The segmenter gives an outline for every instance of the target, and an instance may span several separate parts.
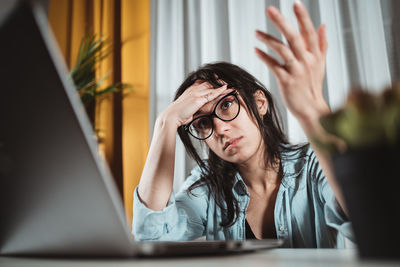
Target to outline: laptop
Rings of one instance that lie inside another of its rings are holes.
[[[68,71],[50,31],[46,15],[40,6],[33,1],[10,1],[9,12],[3,12],[0,18],[0,206],[0,255],[57,256],[107,256],[118,257],[199,255],[203,254],[236,253],[272,248],[282,245],[282,240],[242,241],[200,241],[178,242],[135,242],[126,223],[122,201],[107,165],[99,154],[95,136],[87,116],[72,82],[68,77]]]

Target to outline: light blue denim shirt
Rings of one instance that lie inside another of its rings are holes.
[[[344,243],[344,236],[354,241],[351,224],[336,200],[332,190],[328,183],[310,146],[292,152],[282,152],[282,163],[284,174],[277,196],[274,212],[275,227],[278,239],[284,239],[286,247],[324,248],[343,247]],[[154,211],[147,208],[140,200],[138,196],[137,187],[134,193],[133,215],[133,223],[132,232],[136,240],[157,240],[161,241],[192,240],[204,236],[209,240],[245,240],[245,223],[246,211],[250,198],[247,188],[241,176],[237,174],[233,190],[242,211],[237,221],[230,227],[225,228],[220,226],[221,218],[221,209],[217,206],[215,201],[205,185],[193,190],[194,195],[188,193],[186,189],[201,177],[201,169],[197,166],[191,173],[184,183],[179,193],[172,193],[166,208],[161,211]]]

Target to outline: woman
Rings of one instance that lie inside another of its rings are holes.
[[[275,74],[284,103],[300,123],[315,151],[308,146],[290,146],[280,127],[271,95],[260,82],[240,68],[228,63],[218,63],[206,65],[188,76],[176,93],[175,101],[158,116],[155,126],[153,138],[139,185],[135,191],[134,200],[133,234],[137,240],[189,240],[204,236],[208,239],[217,239],[221,240],[255,238],[283,238],[289,247],[343,247],[343,236],[352,238],[350,224],[347,219],[342,196],[333,176],[328,157],[313,145],[314,137],[326,138],[317,121],[320,116],[330,111],[322,96],[322,85],[327,47],[324,25],[316,31],[303,5],[296,2],[294,8],[301,34],[273,7],[267,8],[267,14],[288,41],[288,45],[263,32],[257,31],[256,36],[275,51],[285,61],[284,65],[257,48],[256,53]],[[180,192],[175,195],[172,191],[174,168],[175,139],[177,131],[189,154],[197,161],[198,165],[186,180]],[[208,150],[208,159],[202,161],[191,142],[193,138],[201,140]]]

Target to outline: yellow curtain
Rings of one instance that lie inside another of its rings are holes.
[[[124,184],[124,201],[129,225],[131,225],[132,213],[133,191],[136,186],[139,182],[140,177],[146,158],[149,145],[149,92],[150,70],[150,0],[121,0],[122,12],[122,51],[121,55],[122,61],[122,80],[133,85],[133,92],[125,97],[123,99],[123,151],[124,166],[123,170]]]
[[[107,37],[112,40],[116,29],[120,31],[119,47],[115,47],[115,53],[120,53],[120,66],[114,66],[115,60],[115,54],[111,55],[102,61],[97,72],[98,77],[109,75],[104,85],[115,83],[113,72],[118,68],[120,75],[121,82],[131,84],[133,88],[132,92],[124,92],[122,98],[122,114],[115,114],[115,97],[111,94],[96,100],[95,113],[95,129],[99,130],[100,146],[105,158],[111,167],[115,166],[115,159],[122,158],[122,177],[123,185],[122,189],[128,225],[131,225],[132,213],[132,201],[133,191],[139,181],[141,172],[146,158],[149,142],[149,94],[150,28],[150,0],[51,0],[49,4],[49,17],[50,25],[56,37],[67,64],[70,68],[74,66],[81,39],[89,33],[93,33]],[[116,150],[115,138],[118,133],[122,134],[122,150]],[[115,127],[116,119],[121,120],[122,128],[119,132]],[[114,9],[120,7],[120,11]]]

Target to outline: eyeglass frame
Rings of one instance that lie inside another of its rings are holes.
[[[239,115],[240,111],[240,103],[237,90],[235,90],[221,98],[216,104],[212,113],[206,115],[202,115],[194,119],[183,127],[185,131],[187,131],[190,135],[199,140],[205,140],[209,138],[213,133],[214,132],[214,128],[213,117],[215,117],[223,121],[232,121]],[[232,94],[235,98],[238,104],[238,109],[237,113],[232,119],[226,120],[221,118],[217,115],[216,110],[218,106],[226,97],[231,96]],[[212,123],[211,131],[209,135],[208,136],[204,138],[200,138],[191,133],[189,129],[190,125],[196,120],[203,117],[205,117],[209,118]]]

